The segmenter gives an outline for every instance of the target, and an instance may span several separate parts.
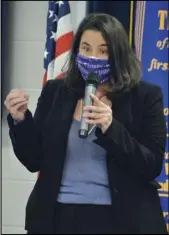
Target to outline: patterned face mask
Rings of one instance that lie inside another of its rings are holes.
[[[92,72],[96,73],[99,77],[99,81],[101,83],[99,84],[104,83],[109,80],[110,80],[111,77],[110,66],[108,59],[103,59],[91,57],[87,57],[82,55],[79,53],[78,53],[76,58],[76,62],[79,70],[80,71],[83,78],[85,81],[87,78],[89,73]]]

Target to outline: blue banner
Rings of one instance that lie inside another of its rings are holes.
[[[141,11],[143,16],[142,19],[137,16],[138,19],[142,20],[142,26],[140,20],[140,28],[136,30],[138,34],[136,38],[140,35],[140,41],[138,44],[138,55],[140,52],[143,69],[143,80],[147,81],[151,83],[159,85],[162,89],[164,97],[164,114],[166,118],[167,137],[166,152],[164,158],[164,164],[163,169],[161,175],[156,179],[161,185],[162,187],[159,191],[163,212],[167,226],[169,232],[169,213],[168,209],[169,191],[169,165],[168,142],[168,116],[169,112],[168,103],[168,50],[169,46],[168,35],[169,26],[168,11],[168,1],[145,1],[138,8],[138,12]],[[142,34],[138,33],[142,32]]]

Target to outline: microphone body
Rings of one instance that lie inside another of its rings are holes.
[[[98,75],[92,72],[91,74],[90,72],[86,81],[85,91],[83,107],[86,106],[88,106],[92,105],[92,99],[90,94],[91,94],[95,95],[97,87],[99,83],[99,80]],[[81,123],[79,133],[79,137],[82,138],[86,138],[88,135],[89,128],[89,124],[86,123],[83,116],[81,118]]]

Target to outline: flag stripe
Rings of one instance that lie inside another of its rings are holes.
[[[69,32],[72,32],[71,17],[69,13],[68,15],[66,15],[58,20],[57,34],[56,39],[58,39],[63,35]]]
[[[55,65],[54,68],[54,72],[53,76],[56,78],[59,74],[63,72],[62,70],[66,62],[70,51],[67,51],[63,53],[58,57],[57,58],[56,60],[55,58],[54,65]]]
[[[44,87],[45,84],[47,80],[47,72],[46,70],[44,74],[42,86]]]
[[[67,33],[61,36],[60,37],[57,41],[57,45],[55,53],[55,57],[57,57],[61,55],[61,54],[66,52],[66,51],[70,50],[70,49],[72,45],[73,36],[73,32],[68,32],[70,33]]]

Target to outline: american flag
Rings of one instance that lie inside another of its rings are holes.
[[[71,47],[72,45],[73,35],[73,31],[71,21],[71,15],[69,1],[49,1],[48,4],[47,22],[46,35],[46,39],[44,55],[44,67],[45,71],[43,81],[43,86],[47,80],[51,79],[60,78],[62,75],[62,69],[65,64],[68,55]]]

